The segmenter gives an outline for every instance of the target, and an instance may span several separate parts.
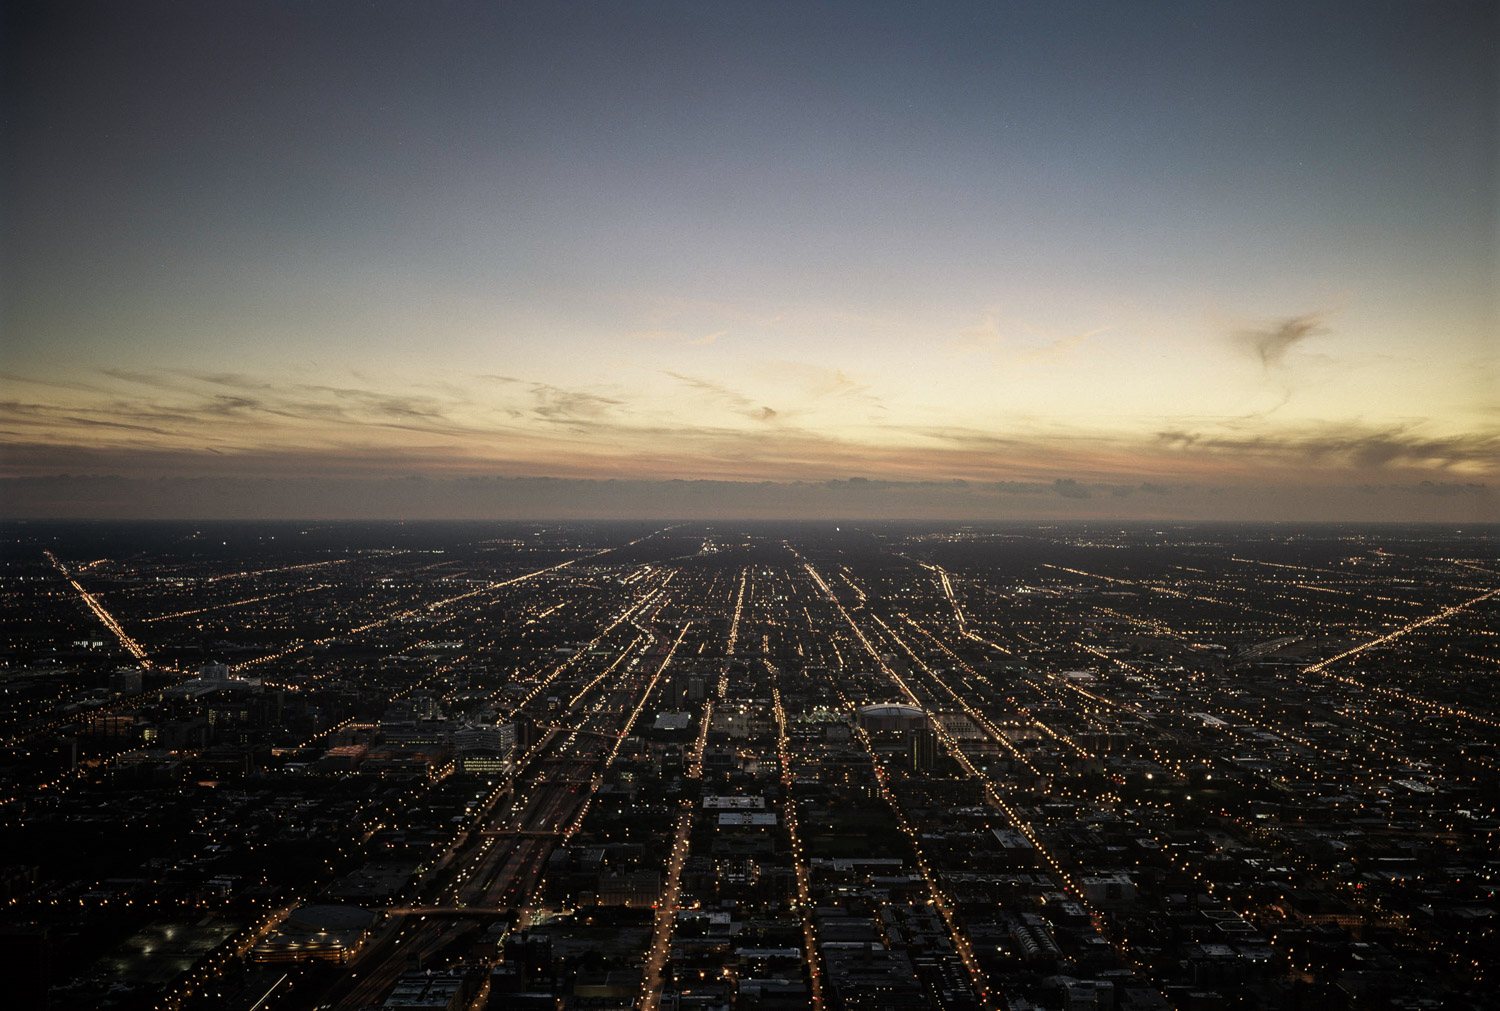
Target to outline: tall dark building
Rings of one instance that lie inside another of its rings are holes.
[[[938,763],[938,743],[936,733],[929,728],[917,728],[909,731],[908,744],[910,760],[913,770],[924,771],[934,769]]]

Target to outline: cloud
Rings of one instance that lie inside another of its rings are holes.
[[[102,420],[75,416],[66,416],[65,420],[77,424],[92,426],[106,427],[145,432],[158,435],[168,435],[166,431],[156,427],[106,420]]]
[[[1049,417],[1007,415],[1003,426],[920,426],[853,417],[850,398],[868,397],[862,385],[837,368],[773,362],[765,367],[795,411],[724,382],[691,373],[664,372],[674,387],[660,397],[616,393],[613,387],[573,388],[507,375],[465,376],[451,392],[439,382],[360,381],[347,374],[325,383],[220,373],[193,374],[163,370],[84,375],[102,388],[51,392],[38,385],[0,407],[0,431],[7,474],[116,471],[132,477],[196,474],[268,476],[296,473],[375,477],[403,470],[436,478],[477,472],[582,478],[712,478],[726,480],[824,481],[859,475],[900,482],[971,480],[973,494],[1002,512],[1050,506],[1079,515],[1115,511],[1166,515],[1193,508],[1194,487],[1229,486],[1235,495],[1318,480],[1345,486],[1431,479],[1440,489],[1409,493],[1435,509],[1485,498],[1443,488],[1500,479],[1500,428],[1451,435],[1421,424],[1374,427],[1352,422],[1276,430],[1222,418],[1192,419],[1152,433],[1068,427]]]
[[[278,383],[231,373],[205,373],[168,369],[145,371],[111,368],[99,370],[101,375],[174,396],[167,400],[134,397],[115,401],[106,407],[94,406],[95,411],[106,410],[150,420],[172,421],[187,425],[199,424],[205,417],[252,413],[288,419],[362,425],[373,424],[399,427],[448,424],[449,399],[404,392],[394,393],[361,387],[293,382]],[[204,385],[240,391],[234,394],[202,389]]]
[[[139,415],[117,414],[90,415],[75,408],[64,408],[53,405],[29,403],[18,401],[0,402],[0,415],[13,433],[55,430],[61,425],[76,425],[91,428],[108,428],[165,436],[171,434],[160,426],[144,424]]]
[[[736,408],[752,408],[755,401],[719,382],[701,377],[691,376],[668,370],[662,370],[663,374],[683,384],[706,393]]]
[[[533,408],[534,415],[549,422],[572,423],[596,420],[612,407],[620,406],[624,401],[583,391],[567,389],[544,383],[533,383],[530,388],[537,402]]]
[[[481,430],[475,424],[482,419],[466,400],[443,389],[440,397],[407,389],[383,390],[357,386],[266,380],[228,373],[197,373],[168,369],[145,371],[110,369],[94,373],[104,381],[100,387],[85,386],[41,404],[0,403],[0,420],[7,438],[24,445],[50,445],[64,457],[74,448],[113,454],[129,453],[132,459],[185,460],[181,454],[219,453],[231,464],[282,453],[289,462],[302,455],[337,454],[355,446],[379,447],[393,458],[420,443],[445,447],[450,459],[460,442],[473,442]],[[17,459],[10,446],[5,447],[5,463],[12,468]],[[481,431],[492,438],[502,432],[491,422]]]
[[[796,386],[798,396],[810,400],[830,398],[862,401],[871,407],[882,408],[883,404],[880,398],[871,392],[871,386],[855,380],[841,369],[793,361],[773,361],[764,363],[760,368],[774,380]]]
[[[696,337],[684,331],[667,329],[649,329],[629,332],[628,336],[633,340],[665,342],[687,345],[710,345],[728,335],[729,330],[723,329]]]
[[[1205,434],[1193,431],[1169,430],[1159,432],[1156,439],[1162,446],[1181,451],[1204,451],[1217,454],[1279,458],[1289,462],[1334,464],[1361,470],[1379,469],[1395,465],[1421,467],[1452,468],[1472,465],[1492,468],[1500,456],[1500,433],[1473,432],[1461,435],[1434,437],[1424,436],[1399,428],[1372,431],[1350,426],[1328,426],[1319,431],[1245,436]]]
[[[6,371],[0,371],[0,381],[11,384],[21,384],[37,386],[58,390],[63,390],[93,394],[103,394],[108,392],[98,384],[71,380],[40,379]]]
[[[1422,481],[1412,489],[1419,494],[1447,497],[1460,495],[1477,496],[1487,496],[1491,493],[1487,485],[1480,483],[1455,483]]]
[[[1111,327],[1101,327],[1058,339],[1042,347],[1033,349],[1019,356],[1018,361],[1027,364],[1035,364],[1066,360],[1072,357],[1077,348],[1095,336],[1108,331]]]
[[[1110,493],[1114,498],[1121,499],[1127,498],[1139,492],[1140,493],[1158,496],[1164,496],[1172,494],[1172,489],[1167,486],[1150,482],[1142,482],[1137,485],[1118,485],[1110,486]]]
[[[979,323],[960,329],[957,336],[947,344],[949,352],[963,355],[986,354],[997,364],[1020,365],[1036,365],[1066,361],[1073,357],[1078,348],[1093,337],[1111,330],[1110,326],[1097,327],[1086,331],[1060,337],[1052,336],[1055,332],[1017,320],[1007,321],[1007,328],[1020,331],[1025,335],[1020,347],[1002,334],[1001,323],[994,314],[986,313]],[[1039,338],[1044,342],[1039,345],[1034,344]]]
[[[247,397],[240,395],[231,395],[221,394],[214,397],[207,406],[208,410],[222,414],[232,414],[236,412],[261,409],[264,403],[259,399]]]
[[[212,373],[180,371],[176,374],[190,377],[202,382],[217,386],[222,386],[244,391],[265,391],[274,389],[274,385],[267,381],[235,373]]]
[[[1277,323],[1257,329],[1243,331],[1237,335],[1237,340],[1250,348],[1258,357],[1263,367],[1268,370],[1283,363],[1288,352],[1309,338],[1327,333],[1327,328],[1322,324],[1325,313],[1316,312],[1284,319]]]
[[[701,377],[691,376],[668,370],[663,370],[663,374],[691,388],[707,394],[713,399],[727,406],[738,413],[757,421],[769,422],[778,418],[781,414],[777,410],[765,405],[761,405],[747,396],[719,382]]]
[[[392,417],[404,420],[440,420],[446,418],[445,405],[435,398],[387,393],[356,388],[319,385],[292,386],[292,391],[326,393],[336,401],[354,405],[354,409],[377,416]]]
[[[1175,429],[1158,431],[1156,438],[1159,443],[1175,448],[1189,448],[1195,446],[1203,438],[1199,433]]]
[[[985,314],[980,322],[960,329],[957,336],[948,345],[949,350],[959,354],[972,354],[986,352],[994,352],[1002,346],[1003,340],[996,317],[992,314]]]

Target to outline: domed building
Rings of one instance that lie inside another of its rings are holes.
[[[928,728],[928,716],[922,708],[904,703],[882,703],[860,707],[855,714],[858,724],[868,732],[903,731]]]

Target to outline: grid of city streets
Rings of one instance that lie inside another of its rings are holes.
[[[8,975],[21,1006],[65,1009],[668,1008],[1320,1008],[1493,1006],[1500,785],[1500,578],[1491,529],[1400,527],[820,524],[30,524],[6,525],[0,812]]]

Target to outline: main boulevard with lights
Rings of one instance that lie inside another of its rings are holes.
[[[1500,577],[1491,530],[1396,528],[639,524],[94,526],[33,523],[8,527],[0,847],[6,852],[4,917],[28,1006],[309,1011],[378,1008],[1204,1008],[1395,1007],[1436,994],[1450,1008],[1484,1007],[1500,957],[1494,884],[1500,815]]]

